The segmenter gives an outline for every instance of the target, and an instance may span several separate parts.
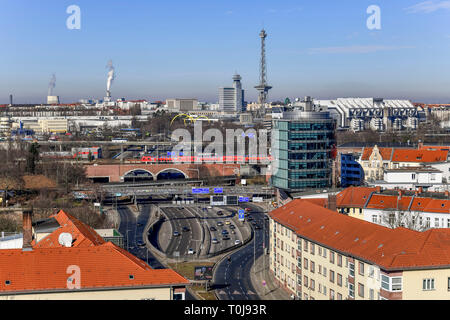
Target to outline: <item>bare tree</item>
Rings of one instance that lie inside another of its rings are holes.
[[[389,227],[394,229],[395,228],[402,227],[417,231],[424,231],[430,227],[423,223],[422,222],[421,216],[419,212],[406,211],[388,210],[383,210],[380,216],[380,220],[381,224]]]

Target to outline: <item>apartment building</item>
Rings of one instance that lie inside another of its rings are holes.
[[[447,253],[450,248],[450,229],[432,229],[425,232],[420,232],[402,228],[391,229],[335,212],[319,206],[308,200],[296,199],[270,213],[270,269],[280,286],[288,292],[303,300],[371,300],[450,299],[450,258]]]

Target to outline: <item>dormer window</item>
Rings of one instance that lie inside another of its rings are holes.
[[[11,283],[11,281],[10,280],[6,280],[5,283],[5,285],[10,285]]]
[[[129,278],[130,280],[134,280],[134,275],[131,275],[130,273]]]

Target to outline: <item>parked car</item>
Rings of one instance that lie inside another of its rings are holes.
[[[223,238],[223,240],[230,240],[230,237],[228,235],[224,235]]]
[[[196,252],[191,248],[189,248],[187,253],[188,255],[193,254]]]
[[[213,226],[210,227],[210,231],[214,232],[212,231],[217,231],[217,229]]]
[[[225,223],[226,225],[230,225],[231,221],[230,223],[230,220],[226,220]]]
[[[176,237],[180,235],[181,234],[177,231],[174,231],[173,233],[174,234],[172,235]]]
[[[223,226],[223,223],[219,221],[217,224],[217,226]]]
[[[242,242],[238,239],[235,240],[235,245],[238,245]]]
[[[229,227],[231,229],[235,229],[235,226],[232,224],[230,224]]]
[[[212,241],[213,244],[217,244],[219,241],[215,238],[213,238]]]
[[[222,233],[223,234],[228,234],[228,231],[227,230],[223,230]]]

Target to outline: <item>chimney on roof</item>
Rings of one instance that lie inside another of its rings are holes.
[[[336,194],[328,194],[328,199],[326,207],[330,210],[335,211],[337,211],[337,201]]]
[[[381,193],[381,186],[377,186],[376,188],[376,192],[379,193]]]
[[[26,207],[22,209],[23,221],[23,251],[31,251],[32,249],[32,244],[31,246],[32,238],[32,222],[33,208],[31,207]]]

